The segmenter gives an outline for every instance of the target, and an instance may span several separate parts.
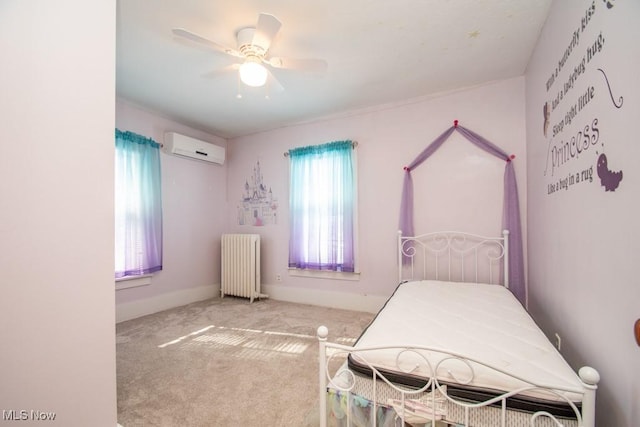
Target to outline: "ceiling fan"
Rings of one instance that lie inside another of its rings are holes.
[[[231,66],[219,71],[238,70],[240,79],[244,84],[254,87],[260,87],[265,85],[268,78],[272,87],[278,90],[283,90],[282,86],[268,69],[285,69],[312,73],[321,75],[327,72],[327,61],[320,59],[303,59],[276,57],[269,56],[269,49],[282,24],[276,17],[270,14],[260,13],[256,27],[248,27],[240,29],[236,34],[237,48],[229,48],[182,28],[174,28],[172,31],[175,36],[195,42],[217,51],[236,58],[237,62]]]

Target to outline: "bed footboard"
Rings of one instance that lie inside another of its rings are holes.
[[[321,427],[328,426],[328,410],[327,403],[328,389],[332,390],[333,396],[342,396],[346,406],[346,425],[350,425],[351,410],[349,405],[355,395],[360,405],[370,405],[371,414],[380,414],[381,407],[386,411],[393,411],[396,418],[406,422],[435,427],[440,422],[461,425],[466,427],[487,426],[507,426],[556,427],[560,426],[595,427],[595,398],[599,375],[595,369],[588,367],[581,368],[578,374],[582,384],[582,389],[560,389],[550,387],[521,378],[515,378],[523,383],[522,387],[504,392],[486,400],[474,401],[460,398],[447,391],[447,385],[438,381],[438,375],[432,375],[422,386],[411,387],[395,384],[374,366],[369,366],[373,375],[365,380],[347,369],[345,365],[335,373],[330,373],[329,366],[333,360],[362,352],[393,349],[397,351],[398,368],[408,373],[412,368],[400,367],[402,358],[409,354],[414,356],[430,352],[442,353],[445,357],[432,367],[430,361],[423,357],[420,363],[426,363],[430,372],[437,373],[446,368],[441,366],[444,361],[454,361],[469,366],[470,376],[474,375],[473,366],[481,365],[504,375],[511,375],[500,369],[458,354],[454,354],[441,349],[425,347],[380,347],[358,348],[327,342],[328,330],[325,326],[320,326],[317,331],[319,346],[319,414]],[[574,417],[564,418],[543,410],[528,413],[508,408],[507,400],[532,392],[547,393],[573,410]],[[358,396],[356,381],[372,381],[372,396]],[[382,389],[390,390],[398,396],[394,399],[389,398]],[[369,421],[371,426],[377,426],[377,417],[373,415]],[[460,379],[460,384],[467,384],[470,379]]]

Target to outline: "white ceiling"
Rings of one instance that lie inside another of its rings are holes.
[[[321,1],[289,0],[118,0],[116,89],[118,97],[183,123],[225,138],[231,138],[356,110],[428,96],[432,94],[523,75],[553,0],[325,0]],[[283,24],[268,52],[273,56],[300,58],[320,58],[328,61],[328,71],[324,78],[286,70],[271,71],[286,90],[265,97],[266,89],[240,86],[236,72],[212,73],[234,63],[233,57],[176,38],[170,30],[181,27],[226,46],[236,48],[235,33],[242,28],[255,25],[260,12],[274,14]],[[239,89],[243,96],[237,99]]]

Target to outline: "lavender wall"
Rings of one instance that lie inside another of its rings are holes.
[[[2,95],[0,99],[0,202],[0,264],[2,297],[0,301],[0,408],[3,412],[3,422],[14,411],[21,425],[80,426],[115,426],[117,417],[113,280],[113,252],[114,218],[113,214],[114,148],[113,142],[115,67],[115,3],[111,1],[62,0],[55,2],[29,2],[8,0],[0,5],[0,37],[2,48]],[[31,410],[55,413],[55,421],[38,422]]]
[[[220,235],[226,230],[226,165],[211,164],[161,153],[163,197],[163,270],[153,276],[151,285],[116,291],[117,317],[119,321],[218,295],[220,279]],[[140,108],[119,99],[116,105],[116,125],[119,129],[133,131],[162,143],[164,132],[170,131],[180,133],[225,147],[226,140],[202,132]]]
[[[636,426],[640,417],[640,351],[633,337],[633,324],[640,315],[640,296],[635,261],[640,250],[640,231],[636,214],[640,208],[638,166],[640,151],[635,129],[640,116],[638,74],[640,66],[639,28],[640,2],[582,0],[569,2],[554,2],[526,75],[527,158],[530,310],[550,337],[557,333],[562,337],[562,352],[575,368],[587,363],[599,370],[602,378],[598,392],[598,426]],[[543,109],[545,102],[550,102],[549,125],[545,136]],[[607,159],[606,167],[602,162],[603,153]]]
[[[516,78],[474,88],[343,115],[235,139],[229,142],[228,209],[229,226],[233,231],[261,233],[263,241],[263,282],[269,292],[281,299],[370,310],[375,310],[394,289],[397,281],[396,256],[396,236],[404,165],[409,163],[418,153],[457,119],[466,127],[477,132],[516,156],[516,169],[521,190],[522,212],[526,212],[526,187],[524,93],[524,78]],[[292,147],[323,143],[340,139],[358,140],[360,279],[355,281],[293,277],[287,273],[288,236],[288,161],[282,154]],[[500,233],[502,206],[504,163],[479,150],[456,133],[435,155],[413,173],[415,185],[416,233],[445,229],[457,229],[495,235]],[[238,224],[238,211],[245,183],[249,180],[259,160],[264,183],[278,200],[278,224],[259,227]]]

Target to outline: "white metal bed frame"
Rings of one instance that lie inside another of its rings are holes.
[[[516,378],[527,385],[480,402],[463,401],[447,394],[447,387],[438,381],[437,375],[432,375],[424,386],[418,389],[395,384],[374,367],[365,361],[372,373],[370,379],[373,383],[373,414],[377,414],[377,407],[383,404],[377,401],[376,391],[381,384],[400,394],[398,415],[403,425],[410,412],[411,399],[420,396],[422,401],[426,403],[427,418],[433,427],[437,421],[452,422],[441,417],[435,409],[444,402],[464,412],[464,427],[470,427],[470,409],[500,405],[491,409],[500,411],[499,427],[507,427],[509,410],[506,403],[508,398],[532,390],[543,390],[566,402],[575,414],[574,425],[581,427],[595,427],[595,401],[597,385],[600,379],[598,372],[593,368],[585,366],[577,372],[583,387],[579,389],[561,389],[515,376],[499,368],[461,354],[438,348],[413,346],[402,347],[386,346],[360,348],[327,342],[328,329],[321,325],[317,331],[319,343],[319,395],[320,427],[327,427],[327,387],[350,395],[355,387],[356,375],[344,367],[332,377],[329,367],[332,361],[350,354],[374,350],[393,349],[398,351],[396,362],[399,372],[408,372],[400,363],[403,356],[409,353],[418,355],[428,372],[437,373],[441,364],[452,359],[462,362],[469,368],[470,379],[459,382],[463,384],[470,382],[474,375],[472,363],[484,366],[495,371]],[[464,281],[470,269],[474,282],[495,283],[494,265],[502,260],[503,267],[500,271],[503,286],[508,287],[508,231],[504,230],[502,237],[487,237],[461,232],[439,232],[410,237],[398,234],[398,265],[400,283],[406,277],[414,281],[417,273],[421,273],[421,279],[432,278],[436,280]],[[528,417],[530,427],[545,426],[562,427],[561,419],[546,411],[540,411],[523,415]],[[433,367],[420,351],[431,351],[447,355]],[[567,397],[566,392],[582,396],[580,408]],[[339,375],[347,376],[348,384],[338,384],[334,379]],[[480,269],[479,257],[485,258],[488,268]],[[350,398],[347,398],[347,418],[351,415]],[[435,257],[435,262],[429,263],[427,257]],[[377,419],[374,415],[372,426],[376,426]],[[489,279],[480,280],[482,274]],[[348,418],[347,425],[351,425]]]
[[[509,289],[509,230],[503,230],[502,237],[487,237],[469,233],[453,231],[436,232],[428,233],[417,236],[402,236],[402,232],[398,230],[398,282],[402,283],[403,279],[414,280],[421,271],[421,279],[431,278],[438,280],[457,281],[466,282],[466,276],[469,272],[465,265],[465,260],[471,258],[473,278],[473,282],[496,283],[501,279],[494,276],[495,264],[502,264],[502,284]],[[480,261],[483,254],[488,271],[485,280],[480,280],[482,274]],[[454,262],[457,258],[459,262],[457,270],[459,275],[455,278]],[[441,264],[446,264],[446,272],[441,273]],[[410,275],[406,275],[407,264]],[[434,261],[432,265],[428,264],[430,259]]]

